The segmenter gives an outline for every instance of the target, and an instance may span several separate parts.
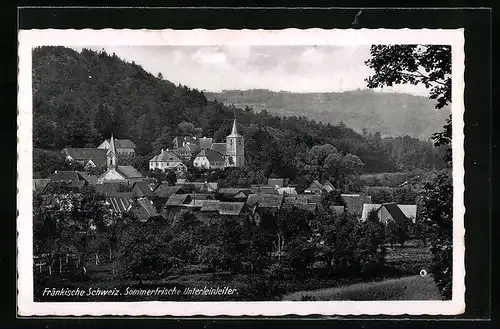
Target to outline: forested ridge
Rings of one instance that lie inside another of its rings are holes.
[[[304,159],[312,147],[330,144],[343,155],[351,154],[359,157],[363,164],[362,173],[383,172],[419,169],[438,169],[444,166],[442,159],[443,150],[433,147],[431,143],[408,137],[382,138],[380,133],[358,133],[341,122],[330,124],[312,121],[303,116],[280,117],[272,115],[265,110],[256,113],[249,107],[243,109],[225,105],[218,101],[208,101],[203,92],[169,82],[160,75],[155,77],[133,62],[128,64],[115,55],[85,49],[80,52],[64,47],[40,47],[33,50],[33,104],[34,108],[33,135],[35,148],[58,150],[68,146],[77,147],[96,146],[113,133],[116,138],[129,138],[135,142],[141,155],[147,158],[162,148],[171,147],[171,140],[179,131],[179,123],[192,123],[203,136],[212,137],[218,142],[223,142],[230,130],[233,118],[237,117],[240,131],[245,137],[245,152],[249,168],[263,170],[266,176],[273,175],[289,177],[293,179],[297,172],[297,164],[308,162]]]

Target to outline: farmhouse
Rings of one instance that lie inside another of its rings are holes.
[[[223,155],[216,151],[212,149],[204,148],[197,154],[192,164],[197,168],[212,169],[221,169],[225,167],[225,159]]]
[[[164,150],[162,149],[159,155],[155,156],[149,160],[149,166],[150,170],[159,169],[164,171],[167,170],[174,170],[183,172],[187,170],[186,166],[178,156],[176,153],[168,149]]]
[[[417,209],[417,205],[401,205],[394,203],[387,203],[383,204],[364,204],[362,214],[361,220],[366,221],[370,212],[375,210],[379,219],[382,223],[386,224],[390,221],[395,221],[408,218],[415,222]]]

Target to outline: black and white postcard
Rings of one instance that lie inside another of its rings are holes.
[[[461,314],[465,311],[464,220],[464,30],[390,29],[180,30],[87,30],[20,30],[19,37],[18,180],[18,315],[84,316],[111,315],[180,316],[203,315],[433,315]]]

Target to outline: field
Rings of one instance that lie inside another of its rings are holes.
[[[298,300],[316,300],[320,301],[337,300],[371,301],[376,300],[440,300],[441,296],[431,276],[427,275],[424,277],[417,275],[415,276],[407,277],[395,279],[391,279],[375,282],[355,284],[343,287],[322,289],[311,291],[303,291],[290,294],[284,297],[283,300],[297,301]]]
[[[429,272],[430,259],[431,255],[427,247],[423,247],[416,241],[410,241],[403,247],[398,246],[392,247],[387,245],[386,265],[382,272],[375,276],[367,277],[360,277],[356,275],[344,275],[340,274],[327,276],[313,271],[306,277],[300,278],[290,278],[279,280],[270,280],[263,275],[252,274],[208,273],[202,269],[170,273],[164,280],[139,282],[135,281],[116,281],[107,266],[89,266],[90,275],[85,281],[75,280],[68,280],[56,275],[49,277],[45,275],[39,276],[35,273],[35,278],[40,278],[35,285],[35,291],[36,301],[129,301],[152,300],[182,300],[186,301],[209,300],[279,300],[283,299],[292,300],[306,298],[321,300],[394,300],[417,299],[440,299],[439,293],[436,288],[430,274],[424,277],[419,276],[419,272],[423,269]],[[90,288],[112,289],[117,288],[124,291],[127,287],[149,289],[177,287],[176,289],[214,287],[230,287],[238,290],[238,294],[231,296],[198,296],[194,295],[170,296],[94,296],[83,298],[62,297],[52,298],[42,295],[43,287],[55,287],[78,288],[86,290]]]

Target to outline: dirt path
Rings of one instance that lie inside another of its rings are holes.
[[[380,300],[440,300],[441,296],[435,283],[430,275],[423,277],[418,275],[413,276],[366,283],[355,284],[343,287],[335,288],[330,288],[308,291],[299,291],[285,296],[282,300],[300,300],[305,296],[310,297],[306,300],[319,300],[323,301],[332,300],[355,300],[359,301],[363,300],[367,301]]]

